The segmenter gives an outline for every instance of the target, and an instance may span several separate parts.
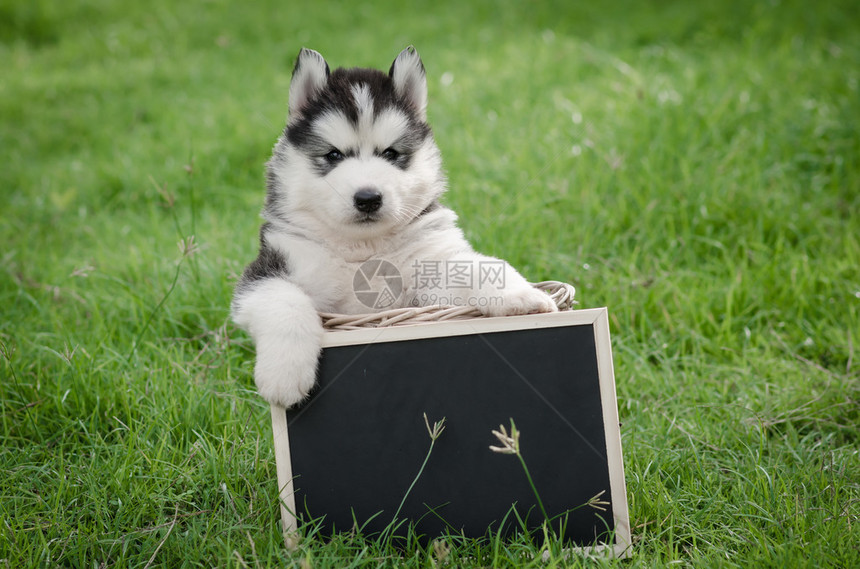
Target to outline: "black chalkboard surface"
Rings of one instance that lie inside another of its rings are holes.
[[[514,422],[520,433],[519,447],[553,527],[575,546],[604,548],[617,555],[626,555],[630,538],[613,371],[606,309],[589,309],[549,314],[468,320],[326,333],[316,390],[305,404],[289,411],[274,406],[272,411],[285,532],[296,528],[296,520],[321,520],[324,531],[347,531],[358,525],[365,534],[381,533],[394,519],[411,521],[419,532],[430,537],[446,533],[476,537],[539,528],[545,519],[517,456],[493,453],[488,446],[500,444],[490,431]],[[421,475],[409,490],[427,456],[431,441],[423,415],[431,425],[444,418],[445,430],[438,436]],[[586,505],[597,496],[602,504]]]

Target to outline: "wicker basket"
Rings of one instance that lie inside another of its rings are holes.
[[[375,313],[349,315],[330,313],[320,313],[325,330],[348,330],[364,328],[373,328],[461,319],[478,318],[484,317],[477,308],[465,306],[433,306],[394,309]],[[576,289],[571,285],[556,281],[544,281],[532,285],[537,289],[542,290],[550,296],[560,310],[570,310],[576,302],[574,298]]]

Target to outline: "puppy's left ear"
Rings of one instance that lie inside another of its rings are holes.
[[[393,82],[396,93],[410,105],[422,121],[426,121],[427,87],[425,70],[419,55],[413,46],[409,46],[400,53],[391,66],[389,74]]]
[[[330,73],[328,65],[321,54],[311,49],[302,48],[299,54],[294,68],[290,85],[289,98],[289,118],[291,122],[301,116],[316,96],[327,84]]]

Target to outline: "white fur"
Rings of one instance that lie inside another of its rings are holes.
[[[327,112],[315,121],[313,127],[315,132],[328,141],[335,147],[344,150],[356,150],[361,158],[371,158],[375,150],[388,148],[407,132],[409,126],[408,119],[399,111],[392,109],[383,110],[374,120],[372,101],[368,93],[365,99],[363,96],[360,104],[367,105],[365,112],[360,112],[359,128],[354,128],[345,114],[338,112]],[[358,94],[365,94],[360,89]]]
[[[443,262],[448,261],[469,262],[476,271],[479,263],[501,260],[474,252],[455,223],[456,215],[450,210],[441,208],[400,230],[381,235],[377,238],[357,241],[343,238],[335,233],[326,234],[324,241],[288,228],[270,233],[268,241],[271,246],[290,257],[292,271],[289,278],[301,289],[306,291],[318,311],[353,314],[372,311],[353,294],[353,279],[360,266],[369,259],[382,259],[395,265],[403,278],[404,291],[396,303],[388,308],[397,308],[434,303],[420,302],[424,295],[438,293],[432,290],[413,286],[414,261]],[[504,263],[505,284],[503,288],[488,285],[459,289],[446,289],[441,295],[448,300],[447,305],[474,306],[487,316],[497,316],[556,311],[555,305],[547,295],[533,288],[512,266]],[[494,298],[493,304],[481,303],[476,300]]]
[[[303,48],[300,52],[294,74],[290,84],[289,107],[289,114],[291,120],[299,117],[310,100],[325,86],[328,75],[328,67],[322,55],[313,50]]]
[[[351,90],[355,101],[359,116],[358,131],[363,132],[367,130],[372,126],[373,118],[373,108],[374,110],[373,100],[368,87],[366,84],[353,85]]]
[[[342,151],[354,151],[356,156],[347,159],[326,176],[320,177],[314,169],[311,159],[292,146],[286,145],[284,162],[273,165],[283,188],[288,188],[277,217],[291,222],[312,233],[326,233],[326,239],[333,235],[350,240],[371,238],[383,234],[407,223],[445,190],[445,183],[441,173],[441,158],[431,137],[414,154],[411,166],[406,172],[375,154],[393,144],[403,135],[409,120],[400,112],[392,109],[381,112],[374,120],[366,122],[363,128],[354,129],[344,114],[332,112],[323,115],[313,123],[315,132]],[[383,194],[383,205],[379,212],[380,219],[373,224],[355,224],[357,214],[353,202],[353,195],[358,189],[372,186]]]
[[[403,50],[398,56],[392,66],[392,79],[397,92],[411,101],[420,118],[426,121],[427,93],[426,74],[417,51],[410,47]]]
[[[281,137],[270,165],[280,197],[263,213],[270,226],[264,235],[265,244],[288,260],[289,277],[271,277],[237,288],[232,319],[253,336],[257,351],[255,377],[259,393],[270,402],[288,407],[304,399],[313,386],[322,330],[317,312],[362,313],[372,310],[357,299],[352,282],[361,264],[372,258],[395,264],[403,279],[404,291],[391,308],[434,304],[434,289],[425,283],[414,282],[415,263],[456,261],[477,267],[486,262],[503,263],[504,284],[473,282],[470,287],[444,289],[444,304],[476,306],[484,315],[493,316],[556,311],[555,305],[547,295],[535,289],[508,263],[473,252],[456,223],[456,213],[441,206],[420,216],[447,189],[438,148],[430,135],[412,157],[409,167],[404,171],[377,155],[402,137],[411,124],[403,112],[388,108],[374,117],[374,102],[367,86],[357,83],[351,91],[360,115],[355,128],[343,113],[329,112],[317,118],[313,126],[316,135],[351,156],[321,177],[310,158]],[[416,51],[407,48],[398,57],[391,70],[395,88],[411,100],[422,119],[426,104],[426,78]],[[312,96],[327,68],[319,53],[303,50],[294,81],[302,84],[291,92],[291,117],[293,97]],[[382,193],[382,205],[374,222],[359,223],[353,198],[356,191],[370,186]]]
[[[255,369],[255,379],[259,394],[268,401],[288,406],[303,400],[314,385],[321,338],[323,331],[319,317],[308,295],[293,283],[279,278],[269,278],[256,283],[250,291],[238,298],[233,311],[233,321],[250,333],[255,342],[257,354]]]

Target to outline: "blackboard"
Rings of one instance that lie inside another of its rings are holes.
[[[274,406],[272,412],[285,532],[295,529],[297,520],[321,520],[323,532],[350,531],[356,524],[366,535],[380,534],[390,523],[426,457],[431,443],[424,417],[426,413],[430,425],[445,418],[445,429],[437,439],[423,471],[396,517],[413,523],[420,534],[431,537],[446,533],[476,537],[539,529],[544,519],[518,457],[490,452],[489,445],[500,446],[490,431],[513,421],[520,432],[520,450],[552,524],[573,547],[596,547],[623,556],[629,550],[630,536],[611,352],[606,309],[589,309],[548,314],[467,320],[326,333],[315,392],[302,406],[288,411]],[[585,505],[596,497],[603,504]]]

